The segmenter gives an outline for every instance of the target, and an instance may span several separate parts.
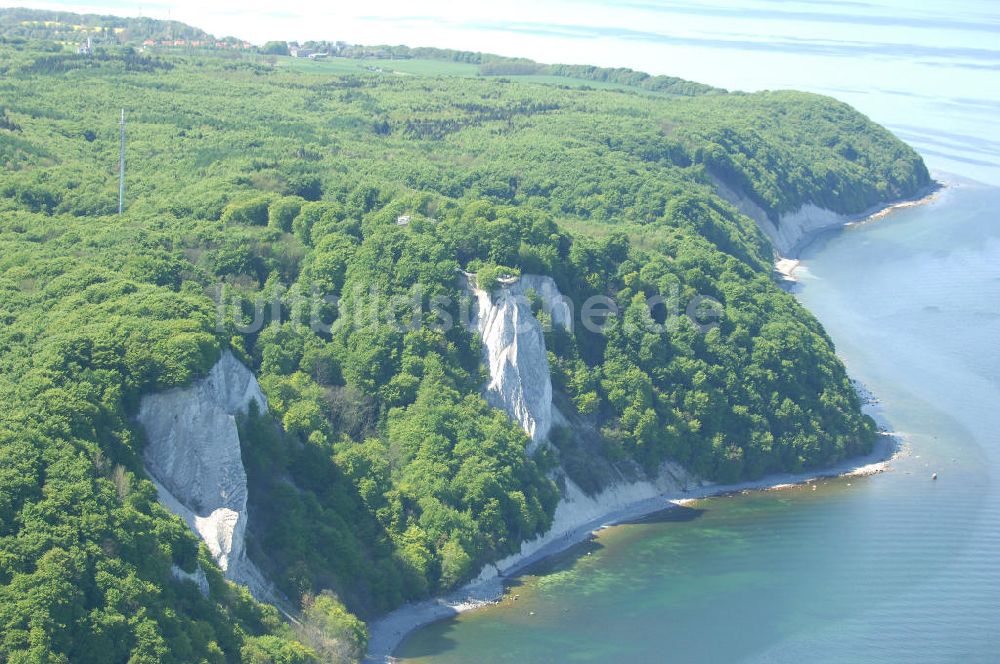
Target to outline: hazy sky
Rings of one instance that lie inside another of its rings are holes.
[[[936,57],[938,48],[954,49],[953,32],[962,31],[967,59],[1000,64],[992,45],[1000,41],[1000,8],[988,0],[952,0],[946,3],[915,3],[908,0],[626,0],[509,0],[487,2],[442,0],[394,0],[283,2],[271,0],[184,0],[136,3],[122,0],[42,2],[24,1],[31,6],[177,19],[219,35],[234,35],[251,41],[325,39],[371,44],[398,44],[438,46],[531,57],[539,60],[636,67],[658,73],[698,74],[707,82],[730,87],[774,87],[796,83],[802,76],[802,64],[787,54],[829,57],[866,48],[881,58]],[[765,59],[746,68],[734,57],[727,60],[725,51],[746,51],[747,47]],[[836,62],[815,63],[813,76],[824,81],[837,72]]]

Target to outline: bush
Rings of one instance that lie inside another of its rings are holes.
[[[311,664],[319,662],[314,651],[296,642],[269,635],[258,637],[249,637],[244,643],[240,651],[240,656],[243,664]]]
[[[297,196],[288,196],[274,200],[270,205],[268,209],[268,226],[279,229],[285,232],[291,232],[292,228],[292,223],[295,218],[300,212],[305,200]]]
[[[231,223],[262,226],[268,224],[271,199],[269,195],[264,194],[229,203],[222,213],[221,221],[227,224]]]
[[[336,595],[330,591],[324,591],[314,598],[308,597],[303,598],[303,620],[297,631],[297,636],[317,652],[323,662],[353,662],[359,660],[364,654],[367,647],[368,634],[363,622],[347,611]]]
[[[268,41],[260,50],[261,54],[270,55],[288,56],[290,53],[287,42],[282,41]]]

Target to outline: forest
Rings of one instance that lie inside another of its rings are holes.
[[[920,156],[884,129],[834,99],[796,92],[730,93],[682,81],[618,71],[619,90],[533,82],[512,71],[464,76],[293,67],[290,59],[144,53],[125,44],[82,55],[28,34],[0,40],[0,640],[0,662],[271,662],[356,661],[365,650],[365,622],[407,602],[454,588],[549,526],[560,493],[551,471],[560,464],[588,491],[601,487],[601,466],[651,475],[669,458],[704,478],[723,482],[827,465],[871,449],[875,433],[822,326],[774,281],[772,248],[753,223],[714,193],[714,177],[743,192],[775,219],[809,202],[847,214],[915,193],[930,182]],[[239,421],[250,487],[249,554],[295,606],[294,623],[224,579],[205,548],[179,519],[160,505],[142,464],[143,434],[134,419],[141,395],[187,384],[205,374],[227,348],[255,370],[271,406]],[[468,329],[436,326],[431,307],[421,309],[422,324],[400,328],[373,314],[317,330],[309,321],[366,311],[365,297],[445,299],[454,317],[464,294],[457,272],[548,274],[573,301],[607,295],[621,306],[600,334],[580,327],[545,333],[559,406],[596,433],[585,447],[562,430],[536,456],[525,455],[526,434],[484,400],[480,342]],[[644,304],[654,295],[703,296],[721,303],[718,324],[705,331],[685,317],[657,334],[649,331],[662,315]],[[123,107],[127,118],[127,183],[124,215],[118,215],[118,118]],[[189,571],[197,562],[209,573],[209,597],[170,576],[173,564]],[[552,75],[609,78],[592,67]],[[255,324],[254,301],[272,302]]]
[[[50,11],[14,7],[10,8],[0,8],[0,35],[9,38],[78,42],[85,41],[88,36],[103,43],[137,44],[146,39],[164,39],[204,40],[215,39],[204,31],[177,21],[158,20],[139,16],[130,18],[90,14],[79,14],[63,11]]]

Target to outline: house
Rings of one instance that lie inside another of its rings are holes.
[[[313,53],[307,57],[312,60],[317,60],[324,59],[329,55],[326,53]]]
[[[302,58],[308,58],[314,55],[315,51],[311,49],[299,48],[296,52],[295,57]]]
[[[85,55],[89,56],[93,54],[93,50],[91,38],[88,37],[86,42],[79,44],[77,50],[77,54]]]
[[[411,215],[402,215],[398,217],[397,216],[396,225],[401,226],[406,226],[410,223],[411,219]]]

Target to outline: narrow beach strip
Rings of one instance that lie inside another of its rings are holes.
[[[452,617],[466,611],[497,603],[501,600],[506,589],[506,580],[515,576],[534,564],[591,538],[596,531],[626,522],[643,518],[661,511],[707,498],[758,491],[785,490],[825,478],[868,476],[886,471],[890,462],[900,449],[900,443],[895,434],[884,432],[869,455],[849,459],[828,468],[802,473],[785,473],[770,475],[758,480],[729,485],[708,484],[685,492],[667,493],[614,510],[571,531],[512,564],[500,574],[486,574],[455,591],[444,596],[402,606],[370,624],[368,650],[364,662],[368,664],[381,664],[394,661],[393,654],[409,633],[423,626]]]

